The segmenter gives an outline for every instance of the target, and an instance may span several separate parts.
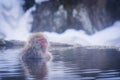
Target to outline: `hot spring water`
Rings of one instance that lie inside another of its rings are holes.
[[[43,63],[45,62],[31,60],[26,62],[22,62],[20,59],[20,53],[21,49],[6,49],[0,50],[0,80],[39,80],[107,80],[119,80],[120,78],[120,67],[119,63],[120,57],[120,52],[114,49],[91,49],[79,48],[80,47],[73,49],[59,50],[55,50],[51,51],[52,54],[54,58],[52,59],[54,60],[47,62],[49,63]]]

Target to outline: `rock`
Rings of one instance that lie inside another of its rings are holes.
[[[31,32],[36,32],[43,31],[56,32],[61,33],[65,31],[70,28],[78,30],[82,29],[83,30],[87,33],[89,34],[93,34],[97,31],[103,30],[104,29],[112,25],[115,21],[120,19],[120,15],[119,17],[120,11],[119,9],[120,1],[114,0],[89,0],[91,1],[83,0],[75,0],[77,1],[71,0],[47,0],[47,1],[40,3],[36,3],[35,6],[36,9],[32,12],[33,17],[33,21],[32,25]],[[48,26],[49,24],[49,28]]]
[[[5,46],[6,44],[5,40],[1,39],[0,40],[0,46]]]
[[[3,39],[0,39],[0,47],[4,47],[11,48],[16,47],[20,47],[24,46],[24,43],[26,42],[14,40],[7,41]]]
[[[19,47],[17,46],[21,47],[24,46],[25,42],[17,40],[12,40],[8,41],[4,41],[6,42],[6,47],[17,47],[15,46]]]

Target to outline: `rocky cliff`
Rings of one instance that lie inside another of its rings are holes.
[[[60,33],[65,31],[66,29],[71,28],[78,29],[76,30],[82,29],[86,31],[86,33],[91,34],[92,34],[105,28],[113,24],[115,21],[120,19],[119,12],[120,14],[119,5],[120,5],[120,1],[118,0],[48,0],[50,1],[45,1],[41,3],[35,3],[36,10],[32,12],[34,21],[33,19],[32,27],[31,31],[33,32],[40,31],[53,31],[58,32]],[[26,0],[26,2],[30,2],[27,0]],[[34,0],[31,1],[35,2]],[[33,4],[32,2],[31,4]],[[28,6],[27,7],[28,9]]]

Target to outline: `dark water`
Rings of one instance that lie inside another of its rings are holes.
[[[20,49],[10,49],[0,50],[0,80],[120,80],[120,52],[116,50],[112,49],[105,49],[107,50],[99,49],[93,49],[75,48],[77,49],[61,50],[57,50],[51,51],[54,57],[53,60],[47,63],[39,61],[30,61],[24,62],[19,60],[20,54],[19,56]]]

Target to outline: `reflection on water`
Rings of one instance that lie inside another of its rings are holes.
[[[34,79],[35,78],[37,80],[44,80],[44,78],[47,74],[47,71],[46,62],[38,60],[29,60],[25,61],[22,61],[23,66],[26,76],[27,79],[31,79],[29,78]]]
[[[20,54],[19,56],[20,49],[14,49],[0,50],[0,80],[107,80],[120,80],[120,62],[119,64],[120,58],[120,52],[116,50],[112,49],[105,49],[107,50],[99,49],[91,49],[79,48],[75,48],[77,49],[61,50],[57,50],[51,51],[53,55],[53,60],[47,63],[40,61],[31,60],[25,61],[21,61],[19,60]]]

